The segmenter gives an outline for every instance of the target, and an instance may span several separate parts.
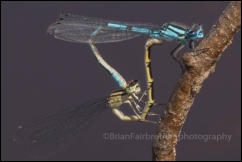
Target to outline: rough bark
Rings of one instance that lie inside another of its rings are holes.
[[[165,113],[162,116],[161,121],[158,127],[157,134],[158,138],[154,140],[152,148],[153,154],[153,160],[158,161],[168,161],[175,160],[176,154],[176,150],[175,148],[178,141],[179,135],[184,124],[188,113],[193,103],[196,96],[199,92],[205,79],[212,73],[215,72],[216,63],[219,59],[224,50],[232,43],[233,36],[240,30],[241,24],[241,1],[235,2],[230,2],[219,18],[215,25],[213,25],[209,33],[200,43],[196,48],[195,51],[201,49],[210,49],[196,56],[193,52],[185,53],[183,56],[183,60],[186,67],[186,71],[181,75],[175,88],[172,94],[166,107]]]

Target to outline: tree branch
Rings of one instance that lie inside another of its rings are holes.
[[[170,98],[165,111],[162,116],[161,121],[158,127],[157,136],[159,137],[154,140],[152,149],[153,153],[153,160],[158,161],[163,160],[168,161],[175,160],[176,151],[175,149],[176,143],[177,145],[179,135],[184,124],[188,113],[193,103],[196,96],[199,92],[205,79],[213,72],[215,71],[216,62],[218,61],[222,53],[232,42],[233,37],[239,30],[241,26],[241,1],[231,2],[225,9],[215,25],[213,25],[210,31],[206,37],[202,40],[195,50],[196,51],[200,49],[208,49],[207,51],[199,55],[195,55],[194,52],[185,53],[183,56],[183,60],[185,65],[187,69],[183,75],[182,74]]]

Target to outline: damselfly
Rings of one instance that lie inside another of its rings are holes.
[[[165,23],[161,26],[157,25],[140,23],[133,23],[108,20],[97,18],[93,18],[85,16],[69,14],[62,14],[56,22],[50,25],[48,29],[48,33],[54,35],[58,39],[78,43],[89,43],[90,39],[91,39],[93,43],[105,43],[122,41],[130,39],[137,37],[141,35],[145,35],[152,38],[155,38],[167,41],[177,40],[179,43],[177,47],[171,52],[173,59],[178,62],[183,69],[181,62],[178,55],[181,50],[187,45],[193,50],[194,48],[194,41],[204,37],[202,25],[194,24],[190,27],[176,23]]]

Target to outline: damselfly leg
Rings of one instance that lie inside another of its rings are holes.
[[[113,113],[121,120],[126,121],[140,121],[141,119],[140,115],[141,111],[141,109],[138,103],[135,102],[137,96],[138,99],[140,98],[137,95],[140,93],[140,86],[137,80],[132,80],[134,81],[129,82],[125,88],[111,93],[108,99],[108,106],[113,109]],[[129,106],[135,114],[136,115],[126,115],[120,110],[120,106],[123,104],[128,104]],[[135,95],[136,97],[133,97]]]
[[[179,55],[179,54],[181,51],[185,46],[184,44],[180,43],[173,51],[172,49],[171,55],[173,59],[174,60],[179,64],[182,71],[182,73],[184,73],[186,69],[184,65],[183,66],[182,56]],[[201,49],[195,50],[194,51],[195,46],[194,48],[194,41],[190,41],[192,42],[190,46],[191,49],[195,56],[197,56],[208,51],[210,49],[208,48]]]
[[[184,44],[180,43],[176,48],[172,50],[171,55],[173,59],[174,60],[179,64],[182,71],[183,74],[185,72],[185,68],[182,62],[182,60],[180,56],[179,57],[179,52],[186,46]]]

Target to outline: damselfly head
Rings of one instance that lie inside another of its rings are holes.
[[[192,40],[200,39],[204,37],[204,35],[202,25],[196,24],[194,24],[191,29],[190,29],[188,33],[188,37]]]
[[[133,80],[129,82],[127,86],[126,91],[128,93],[132,93],[139,94],[141,90],[139,82],[137,80]]]

